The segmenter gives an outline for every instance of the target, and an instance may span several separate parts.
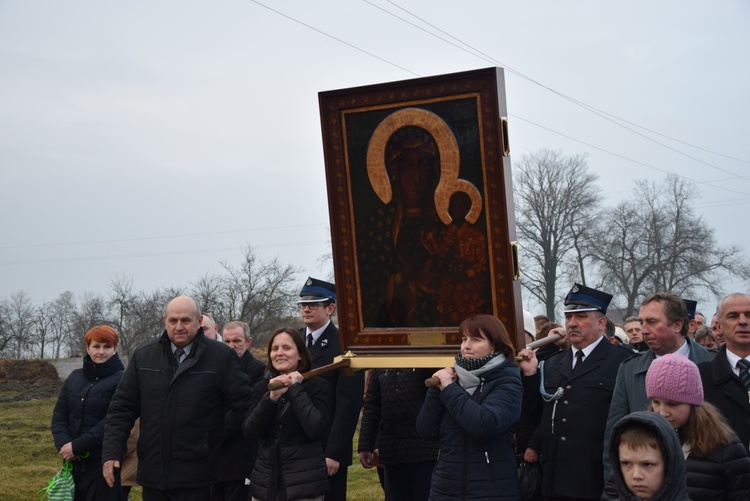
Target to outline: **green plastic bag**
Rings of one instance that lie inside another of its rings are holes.
[[[72,463],[66,460],[62,468],[49,482],[47,486],[40,491],[44,491],[41,499],[44,500],[46,495],[47,501],[73,501],[75,496],[75,485],[72,473],[73,466]]]

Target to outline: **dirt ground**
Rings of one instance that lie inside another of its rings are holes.
[[[22,360],[0,359],[0,403],[5,402],[55,398],[59,393],[63,383],[58,377],[57,371],[50,363],[40,360]]]
[[[48,362],[41,360],[26,360],[0,359],[0,403],[17,401],[56,398],[64,382],[58,378],[58,374],[54,366]],[[265,348],[252,348],[251,350],[255,356],[264,362],[268,362]]]

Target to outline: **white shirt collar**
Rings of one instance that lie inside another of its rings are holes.
[[[601,336],[591,344],[580,350],[575,348],[571,346],[574,363],[575,365],[576,353],[579,351],[583,351],[584,361],[605,337]]]
[[[680,355],[686,357],[684,358],[689,358],[690,352],[690,345],[686,338],[684,341],[681,347],[672,354],[675,354]],[[660,355],[654,354],[656,358],[654,359],[659,358],[664,355]]]
[[[573,358],[575,358],[578,351],[583,351],[583,358],[588,357],[595,348],[601,343],[605,336],[599,336],[599,339],[598,339],[586,347],[580,350],[577,348],[573,347]]]
[[[324,326],[314,331],[310,331],[309,327],[306,327],[306,331],[305,338],[306,340],[308,334],[312,334],[313,338],[313,344],[317,341],[328,326],[331,322],[330,319],[329,319]]]
[[[184,350],[185,354],[182,360],[186,359],[190,354],[194,346],[194,342],[189,343],[189,344],[182,348]],[[172,354],[174,355],[176,350],[178,349],[174,344],[170,342],[170,346]]]
[[[737,366],[738,361],[742,359],[743,358],[735,354],[728,349],[726,351],[726,355],[729,363],[735,375],[739,376],[739,369]]]

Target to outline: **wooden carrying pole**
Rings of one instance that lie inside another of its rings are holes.
[[[532,342],[526,345],[526,349],[535,350],[543,346],[559,341],[563,337],[558,334],[551,334],[546,337]],[[425,380],[425,386],[430,387],[438,386],[440,382],[438,378],[434,376]],[[516,356],[516,360],[522,360],[522,357]]]
[[[351,361],[348,357],[328,365],[323,366],[301,374],[304,380],[324,374],[337,369],[350,367]],[[284,387],[283,383],[277,381],[273,381],[268,383],[267,389],[271,391],[280,389]]]

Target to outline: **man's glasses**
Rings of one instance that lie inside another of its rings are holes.
[[[328,304],[324,302],[308,302],[304,303],[298,303],[299,309],[302,310],[306,308],[306,307],[313,311],[318,309],[320,307],[324,307]]]

